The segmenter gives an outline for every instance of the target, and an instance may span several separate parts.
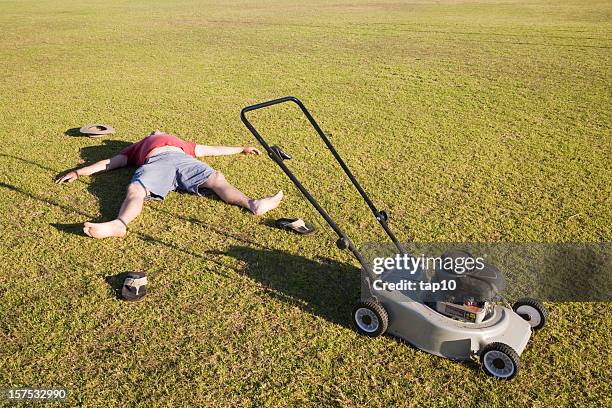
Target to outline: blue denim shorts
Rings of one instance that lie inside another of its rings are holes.
[[[198,187],[207,180],[216,171],[205,163],[184,153],[175,151],[170,151],[158,154],[147,159],[143,165],[137,168],[136,172],[132,178],[131,183],[139,183],[146,189],[148,194],[147,199],[163,200],[170,191],[181,190],[197,194],[199,195]]]

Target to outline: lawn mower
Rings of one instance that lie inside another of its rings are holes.
[[[432,354],[455,360],[470,360],[479,358],[485,373],[497,379],[508,380],[514,377],[519,369],[520,356],[527,344],[533,331],[542,328],[546,322],[547,312],[543,305],[535,299],[525,298],[519,300],[512,306],[501,297],[500,293],[504,279],[494,266],[483,263],[482,268],[472,268],[468,273],[439,265],[433,272],[423,267],[415,268],[408,273],[394,265],[386,265],[382,271],[374,271],[371,265],[344,232],[321,206],[286,165],[285,161],[293,159],[290,154],[277,145],[269,145],[247,118],[248,112],[284,103],[295,103],[301,110],[359,193],[392,243],[397,256],[414,260],[413,256],[407,253],[388,225],[388,213],[378,209],[356,179],[330,141],[303,103],[295,97],[289,96],[244,107],[241,112],[241,120],[265,149],[270,157],[282,170],[338,236],[336,243],[337,248],[350,250],[362,267],[361,281],[362,291],[360,300],[353,309],[352,320],[357,331],[365,336],[375,337],[387,333],[404,340],[416,347]],[[432,296],[431,292],[408,290],[412,282],[437,287],[451,280],[455,281],[453,290],[445,296]],[[466,251],[452,250],[443,254],[440,259],[445,261],[472,256]]]

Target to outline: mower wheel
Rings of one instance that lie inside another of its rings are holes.
[[[521,298],[513,306],[513,310],[525,320],[528,321],[534,331],[541,329],[545,324],[547,320],[547,311],[544,305],[540,302],[531,298]]]
[[[518,373],[519,369],[520,357],[513,348],[506,344],[498,342],[487,344],[480,353],[480,360],[484,371],[488,375],[501,380],[510,380]]]
[[[353,310],[353,322],[357,331],[362,334],[371,337],[376,337],[383,334],[387,330],[388,324],[388,314],[382,305],[378,302],[374,300],[368,300],[357,303]]]

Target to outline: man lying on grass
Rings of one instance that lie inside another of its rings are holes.
[[[184,141],[173,135],[155,131],[140,141],[129,146],[111,158],[99,161],[91,165],[71,171],[57,179],[57,183],[71,182],[83,175],[89,175],[130,165],[139,165],[127,189],[127,193],[116,219],[102,223],[85,222],[83,232],[92,238],[120,237],[126,234],[127,225],[141,213],[144,201],[150,199],[163,200],[169,192],[178,189],[200,195],[200,188],[206,188],[215,192],[224,202],[242,207],[257,215],[261,215],[277,207],[284,196],[281,190],[276,195],[260,199],[251,199],[227,181],[222,173],[213,169],[208,165],[196,159],[196,157],[226,155],[242,153],[261,155],[260,151],[253,147],[206,146]]]

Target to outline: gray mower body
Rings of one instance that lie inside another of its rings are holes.
[[[493,311],[487,319],[480,323],[471,323],[453,319],[438,312],[425,304],[418,293],[396,290],[376,290],[372,285],[377,278],[391,283],[406,278],[406,274],[387,269],[382,275],[375,275],[362,269],[362,300],[375,299],[386,309],[389,319],[388,333],[404,340],[417,348],[438,356],[456,360],[467,360],[479,355],[482,348],[488,344],[499,342],[509,345],[520,355],[527,345],[532,332],[530,324],[511,309],[494,304]],[[410,278],[415,281],[426,279],[422,274],[417,273]]]

